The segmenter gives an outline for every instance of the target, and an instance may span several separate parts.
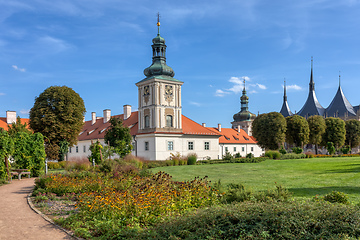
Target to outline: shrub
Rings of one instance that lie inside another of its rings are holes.
[[[341,153],[342,151],[342,154],[348,154],[349,153],[351,149],[350,146],[346,145],[348,146],[344,146],[338,150],[340,150]]]
[[[307,159],[308,158],[313,158],[314,156],[315,155],[311,152],[307,152],[305,154]]]
[[[281,157],[281,156],[280,152],[276,151],[266,151],[265,153],[265,157],[268,157],[270,159],[280,159]]]
[[[222,160],[229,160],[233,159],[233,157],[231,153],[227,151],[226,151],[222,158],[224,159]]]
[[[254,158],[254,155],[252,153],[248,153],[246,156],[246,158]]]
[[[229,184],[226,192],[223,196],[222,199],[222,201],[226,203],[239,202],[249,201],[251,198],[252,194],[251,190],[246,190],[243,184]],[[219,184],[220,186],[220,182],[219,180]]]
[[[286,154],[288,152],[284,149],[283,145],[279,151],[281,154]]]
[[[241,154],[238,152],[233,156],[236,158],[241,158]]]
[[[281,158],[282,160],[287,159],[299,159],[306,158],[306,154],[301,153],[303,154],[290,153],[286,153],[288,154],[281,155]]]
[[[288,199],[292,194],[291,192],[288,192],[288,190],[280,185],[276,185],[276,190],[270,190],[257,192],[254,196],[255,200],[260,202],[277,201],[287,201]]]
[[[334,191],[332,191],[332,192],[324,196],[324,200],[329,202],[334,203],[349,204],[349,199],[348,195],[342,192]]]
[[[224,205],[197,211],[167,219],[144,231],[124,230],[115,230],[112,234],[117,236],[117,239],[286,239],[290,240],[307,239],[358,239],[360,236],[360,214],[358,208],[354,206],[339,205],[335,205],[324,202],[273,202],[264,203],[260,202],[256,203],[252,202],[246,202],[228,205]],[[115,237],[111,238],[109,233],[109,239],[115,239]]]
[[[192,154],[188,156],[187,163],[189,165],[196,165],[197,157],[197,155],[196,154]]]
[[[329,154],[332,155],[334,154],[336,150],[333,143],[332,142],[328,142],[326,147]]]
[[[293,147],[292,149],[293,153],[297,154],[301,154],[303,151],[304,150],[300,147]]]

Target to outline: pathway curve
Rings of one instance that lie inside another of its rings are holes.
[[[72,240],[75,239],[71,237],[57,227],[43,219],[43,218],[32,210],[27,203],[27,197],[33,188],[34,184],[34,178],[27,178],[25,177],[21,180],[13,180],[11,184],[6,184],[0,187],[0,240],[16,239],[39,240],[56,240],[65,239]]]

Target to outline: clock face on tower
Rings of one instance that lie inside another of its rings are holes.
[[[145,86],[144,89],[144,96],[148,96],[150,94],[149,87],[150,86]]]
[[[173,86],[169,85],[165,85],[165,97],[166,101],[170,101],[172,100],[173,92]]]

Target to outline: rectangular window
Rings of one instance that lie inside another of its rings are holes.
[[[192,142],[188,142],[188,150],[194,150],[194,143]]]
[[[71,147],[69,147],[69,153],[71,153]]]
[[[251,147],[251,151],[254,151],[254,149],[255,148]]]
[[[149,142],[145,142],[145,151],[148,151],[149,149]]]
[[[242,152],[246,151],[245,150],[244,146],[243,148],[242,146]]]
[[[228,152],[228,147],[225,147],[225,152]]]
[[[76,153],[78,153],[78,146],[76,146]]]
[[[204,144],[204,148],[205,150],[209,150],[210,148],[210,143],[209,142],[205,142]]]
[[[174,146],[173,141],[168,141],[168,150],[173,150],[174,147],[173,144]]]
[[[84,154],[86,151],[86,146],[84,144],[83,149]]]
[[[234,152],[236,152],[236,147],[234,147]]]

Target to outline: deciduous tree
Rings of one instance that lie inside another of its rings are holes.
[[[22,124],[20,116],[18,116],[16,122],[8,125],[8,131],[9,135],[13,137],[14,135],[15,137],[16,133],[21,132],[31,133],[31,132],[27,127],[27,123]]]
[[[72,147],[77,141],[77,137],[81,130],[83,125],[83,118],[85,111],[84,101],[74,90],[66,86],[52,86],[43,91],[35,100],[34,105],[30,111],[30,126],[33,131],[42,133],[45,138],[47,158],[58,159],[60,147],[59,146],[60,141],[65,139]]]
[[[326,129],[324,134],[322,138],[322,145],[326,147],[328,142],[332,142],[333,143],[335,148],[338,149],[342,146],[344,145],[345,141],[346,132],[345,123],[346,122],[339,118],[337,118],[330,117],[325,119]]]
[[[304,117],[297,115],[294,115],[286,117],[287,128],[286,129],[286,141],[290,144],[295,144],[295,146],[303,148],[303,145],[307,143],[309,139],[309,127],[308,123]]]
[[[359,146],[360,142],[360,121],[352,119],[345,122],[346,132],[346,137],[345,144],[350,146],[350,148],[353,148]]]
[[[281,147],[285,140],[286,125],[286,121],[284,117],[280,113],[276,112],[269,112],[271,113],[263,114],[259,115],[254,121],[252,125],[252,129],[253,135],[256,139],[261,147],[272,150],[276,150]]]
[[[320,145],[322,141],[322,137],[325,132],[326,126],[325,121],[323,117],[318,115],[313,115],[308,118],[307,121],[309,125],[309,131],[310,129],[309,136],[309,143],[315,145],[315,151],[317,155],[318,153],[318,145]]]
[[[109,120],[110,124],[111,124],[105,135],[105,142],[109,144],[110,146],[114,148],[115,153],[119,155],[121,158],[125,156],[131,152],[132,148],[133,148],[131,143],[132,139],[129,128],[124,126],[121,120],[117,118],[113,117]]]

